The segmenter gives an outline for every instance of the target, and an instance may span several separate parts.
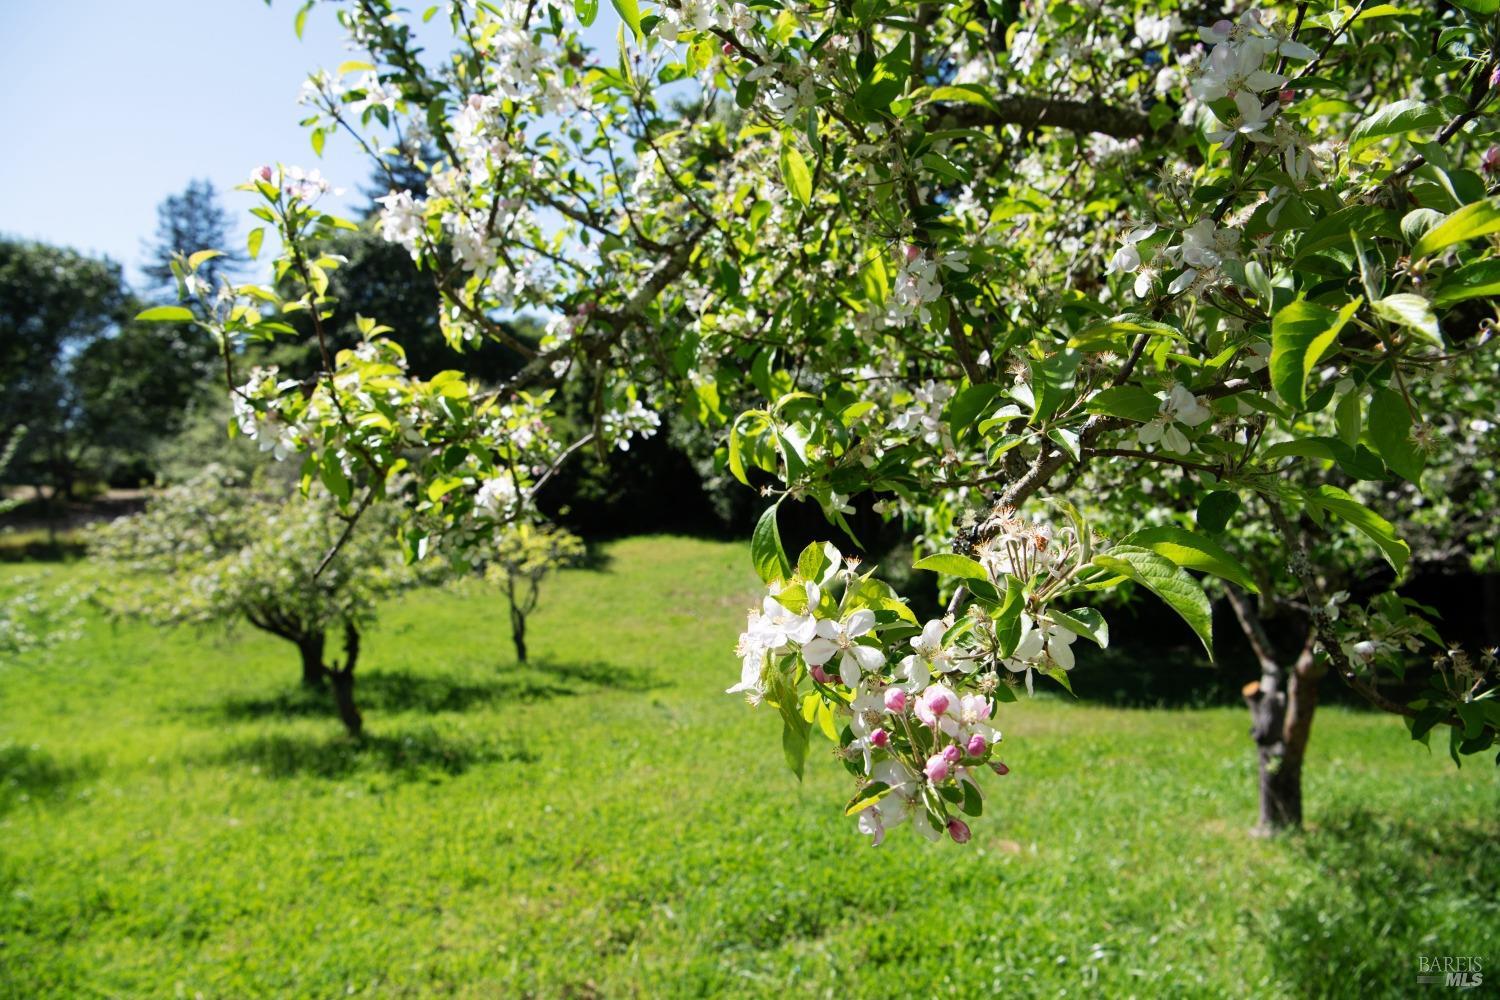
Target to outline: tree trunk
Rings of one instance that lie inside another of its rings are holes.
[[[336,707],[340,718],[350,736],[357,737],[362,736],[362,718],[354,699],[354,690],[355,678],[352,670],[334,670],[328,672]]]
[[[1262,668],[1262,678],[1245,686],[1243,693],[1253,719],[1250,734],[1259,751],[1259,821],[1254,833],[1268,835],[1302,826],[1301,774],[1318,697],[1317,684],[1323,672],[1313,653],[1315,635],[1310,631],[1290,672],[1284,669],[1249,599],[1237,589],[1229,588],[1229,600]]]
[[[523,665],[527,663],[526,626],[526,619],[524,614],[512,606],[511,617],[513,642],[518,662]]]
[[[355,670],[359,654],[360,636],[357,628],[351,623],[345,622],[345,661],[341,668],[325,668],[331,684],[336,707],[340,718],[350,735],[357,738],[362,735],[362,717],[354,700]]]
[[[302,661],[302,683],[305,688],[320,691],[325,688],[328,672],[324,665],[323,658],[325,646],[325,634],[321,631],[296,641]]]

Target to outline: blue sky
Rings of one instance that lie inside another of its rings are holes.
[[[348,59],[331,9],[315,9],[299,44],[291,26],[296,4],[280,0],[268,8],[261,0],[0,0],[0,38],[5,38],[6,70],[0,77],[0,124],[11,152],[0,159],[0,232],[66,245],[115,259],[138,282],[143,240],[155,231],[157,203],[198,176],[213,180],[242,233],[251,196],[231,191],[257,163],[278,161],[316,166],[349,191],[343,203],[363,204],[358,189],[369,174],[365,161],[348,143],[330,141],[318,162],[298,121],[297,91],[309,70]]]
[[[314,8],[300,43],[292,30],[297,0],[277,0],[269,7],[261,0],[0,0],[0,37],[5,43],[5,72],[0,73],[0,125],[11,153],[0,157],[0,233],[43,240],[110,257],[125,266],[127,278],[139,284],[144,240],[155,232],[157,203],[195,178],[207,177],[218,187],[243,239],[252,195],[231,191],[259,163],[314,165],[348,193],[327,205],[332,211],[361,207],[369,163],[346,136],[330,137],[320,161],[311,150],[295,97],[310,70],[335,67],[349,57],[331,7]],[[587,36],[594,45],[612,45],[619,19],[606,3]],[[439,34],[440,16],[425,33]]]

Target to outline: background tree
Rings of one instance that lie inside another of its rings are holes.
[[[174,254],[190,254],[205,248],[223,249],[222,255],[205,262],[197,274],[213,288],[218,288],[222,281],[231,280],[242,272],[246,258],[234,248],[238,242],[231,240],[235,224],[223,206],[212,182],[206,179],[196,179],[189,182],[182,192],[168,196],[157,206],[157,233],[143,246],[149,261],[142,268],[150,293],[163,301],[179,301],[178,282],[171,267]]]
[[[141,617],[163,625],[248,623],[297,647],[303,685],[312,688],[330,687],[339,717],[350,735],[359,736],[364,724],[355,700],[355,676],[363,633],[375,620],[379,598],[438,577],[443,570],[434,563],[411,567],[387,545],[378,525],[392,530],[391,508],[368,511],[371,523],[344,535],[344,525],[332,514],[337,505],[319,491],[302,500],[285,484],[263,476],[249,482],[240,474],[212,464],[191,480],[154,495],[143,513],[121,518],[92,530],[93,554],[129,574],[99,595],[114,614]],[[330,657],[327,648],[330,631],[343,639],[343,657]]]
[[[45,244],[0,239],[0,437],[7,438],[24,423],[29,430],[8,473],[10,482],[48,483],[55,499],[72,497],[80,477],[84,457],[92,445],[84,424],[81,393],[72,378],[80,357],[120,328],[137,307],[116,264]]]
[[[486,555],[485,578],[503,592],[507,602],[514,646],[519,664],[528,664],[527,628],[528,618],[539,606],[541,585],[548,576],[558,570],[581,562],[586,550],[581,539],[566,530],[549,525],[520,522],[508,526],[499,533],[492,553]]]

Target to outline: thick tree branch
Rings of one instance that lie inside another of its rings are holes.
[[[1025,128],[1052,127],[1087,133],[1103,134],[1119,139],[1157,137],[1168,138],[1176,131],[1171,124],[1159,129],[1153,126],[1147,115],[1133,109],[1115,106],[1101,101],[1079,101],[1015,95],[994,96],[991,105],[959,104],[939,104],[942,113],[953,118],[960,127],[974,128],[1013,125]]]

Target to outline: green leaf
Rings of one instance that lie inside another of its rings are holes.
[[[877,781],[872,781],[857,792],[847,805],[845,811],[844,816],[852,816],[875,804],[889,792],[890,788],[887,784]]]
[[[1179,566],[1214,574],[1251,592],[1259,591],[1244,566],[1230,553],[1217,543],[1197,533],[1175,526],[1159,526],[1138,531],[1121,540],[1125,543],[1149,549],[1169,559]]]
[[[1090,412],[1105,414],[1143,423],[1151,421],[1160,413],[1161,400],[1153,393],[1143,387],[1132,385],[1123,385],[1105,389],[1089,400],[1086,407]]]
[[[574,9],[580,23],[583,27],[590,27],[597,16],[598,6],[598,0],[574,0]]]
[[[917,560],[913,565],[914,569],[925,570],[965,579],[988,581],[988,575],[978,562],[970,558],[952,553],[939,553]]]
[[[1059,625],[1078,635],[1088,638],[1101,648],[1107,648],[1109,643],[1109,631],[1107,621],[1100,611],[1091,607],[1085,607],[1066,611],[1054,609],[1048,610],[1047,617],[1054,623]]]
[[[960,441],[976,431],[977,418],[1000,391],[1000,387],[992,384],[970,385],[958,393],[948,405],[948,415],[951,433],[955,441]]]
[[[1401,293],[1388,296],[1372,303],[1372,310],[1382,318],[1415,332],[1436,346],[1443,347],[1444,343],[1437,319],[1428,300],[1419,295],[1411,293]]]
[[[780,539],[777,521],[778,504],[772,504],[760,517],[753,532],[751,542],[751,557],[757,573],[764,582],[771,583],[788,579],[791,575],[791,568]]]
[[[638,43],[642,40],[641,15],[637,0],[611,0],[612,4],[625,24],[629,26]]]
[[[1269,367],[1273,387],[1281,398],[1298,409],[1305,405],[1305,387],[1308,375],[1324,354],[1333,346],[1341,329],[1357,309],[1363,299],[1354,299],[1337,312],[1299,298],[1276,313],[1272,327],[1272,349]]]
[[[803,778],[805,762],[809,747],[809,737],[810,727],[808,723],[800,719],[794,722],[784,716],[782,743],[785,758],[789,766],[800,782]]]
[[[1230,519],[1239,509],[1241,505],[1240,497],[1236,493],[1225,491],[1214,491],[1204,496],[1200,502],[1196,514],[1196,522],[1201,529],[1215,533],[1223,532]]]
[[[802,206],[810,204],[812,197],[812,179],[805,160],[793,141],[787,139],[781,144],[780,159],[780,167],[783,179],[788,189]]]
[[[797,573],[806,581],[821,583],[830,566],[834,566],[839,557],[838,550],[828,543],[815,541],[806,545],[797,562]]]
[[[428,499],[435,502],[457,487],[463,485],[463,479],[454,477],[439,477],[429,484],[426,491]]]
[[[1342,442],[1352,448],[1358,443],[1363,422],[1360,391],[1356,388],[1345,393],[1341,398],[1335,409],[1335,419],[1338,436]]]
[[[1393,525],[1337,487],[1322,485],[1313,490],[1302,492],[1306,505],[1327,513],[1349,524],[1367,536],[1381,549],[1382,553],[1399,575],[1410,557],[1409,545],[1395,535]]]
[[[1386,470],[1383,464],[1373,452],[1362,446],[1351,448],[1338,438],[1325,436],[1314,436],[1303,438],[1297,438],[1269,446],[1262,451],[1261,457],[1269,463],[1287,457],[1299,457],[1336,462],[1346,473],[1357,479],[1372,480],[1385,478]]]
[[[1134,314],[1127,314],[1086,326],[1068,341],[1068,348],[1090,353],[1107,351],[1125,353],[1136,336],[1143,335],[1165,337],[1172,340],[1183,340],[1183,335],[1175,327]]]
[[[1212,615],[1210,602],[1200,585],[1191,576],[1169,559],[1151,550],[1128,545],[1117,545],[1107,553],[1096,555],[1092,563],[1136,582],[1153,592],[1182,617],[1200,639],[1212,661]]]
[[[929,102],[946,102],[972,104],[994,109],[995,103],[987,88],[971,84],[961,84],[936,87],[928,96]]]
[[[188,266],[190,270],[196,270],[204,263],[217,257],[223,256],[223,252],[215,249],[204,249],[196,252],[189,256],[188,261]]]
[[[1349,151],[1351,156],[1357,155],[1362,149],[1384,138],[1416,130],[1437,127],[1445,123],[1446,117],[1440,109],[1416,100],[1403,100],[1382,108],[1359,122],[1350,134]]]
[[[905,33],[898,44],[876,62],[868,79],[864,80],[857,89],[854,96],[855,103],[860,107],[872,112],[884,111],[905,89],[910,73],[911,47],[911,33]]]
[[[995,630],[1001,656],[1006,657],[1012,655],[1020,639],[1020,617],[1025,603],[1023,587],[1016,578],[1007,575],[1004,599],[1000,607],[993,615]]]
[[[179,306],[157,306],[146,309],[135,316],[136,321],[153,322],[191,322],[196,319],[195,315],[187,308]]]
[[[1500,199],[1492,198],[1464,206],[1448,216],[1443,222],[1426,232],[1413,248],[1411,256],[1415,258],[1425,257],[1453,245],[1500,231]]]
[[[1374,450],[1391,470],[1412,483],[1418,483],[1426,461],[1412,437],[1411,430],[1413,421],[1405,399],[1396,391],[1385,388],[1378,391],[1371,401],[1368,426],[1370,441]]]
[[[248,254],[251,259],[257,259],[262,246],[265,234],[265,227],[257,227],[250,232],[247,238],[247,246]]]
[[[1471,263],[1445,275],[1442,284],[1434,295],[1434,304],[1440,308],[1468,299],[1500,295],[1500,260],[1491,259]]]
[[[1032,423],[1043,422],[1050,418],[1062,404],[1083,357],[1082,353],[1070,350],[1061,350],[1041,360],[1030,362],[1031,384],[1035,406],[1032,416]]]

